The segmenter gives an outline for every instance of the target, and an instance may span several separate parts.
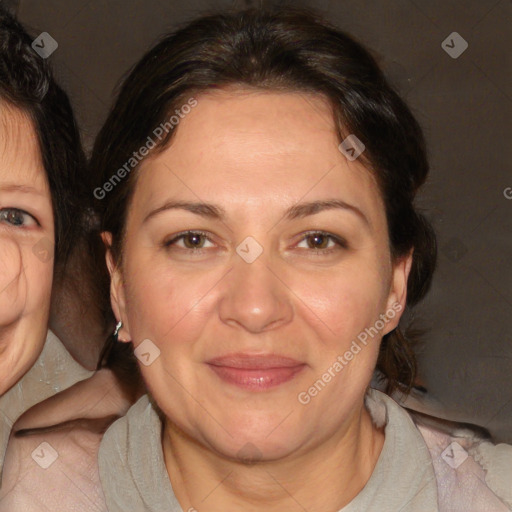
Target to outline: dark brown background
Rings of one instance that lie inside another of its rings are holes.
[[[428,410],[452,420],[465,421],[485,426],[500,440],[512,442],[512,200],[505,199],[504,190],[512,185],[511,159],[512,97],[512,2],[508,0],[357,0],[338,1],[319,0],[294,4],[313,6],[323,11],[330,20],[368,45],[378,57],[388,76],[406,99],[425,130],[430,152],[431,176],[418,203],[426,209],[438,233],[440,248],[438,271],[429,297],[417,310],[416,317],[421,325],[428,328],[424,346],[418,350],[422,382],[428,391],[423,400]],[[165,31],[207,9],[259,4],[248,0],[235,2],[207,0],[167,1],[111,0],[23,0],[10,2],[29,30],[35,35],[46,30],[60,45],[51,57],[61,82],[71,96],[83,131],[84,141],[89,148],[113,98],[113,91],[120,78]],[[458,59],[452,59],[441,47],[442,41],[455,30],[470,44],[468,48]]]

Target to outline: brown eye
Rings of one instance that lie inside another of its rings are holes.
[[[310,248],[315,249],[326,249],[330,240],[331,239],[327,236],[323,234],[319,233],[314,233],[316,234],[309,235],[305,238],[308,240],[308,244]]]
[[[336,249],[347,248],[347,243],[342,239],[332,234],[323,232],[311,232],[306,234],[298,245],[298,247],[306,249],[312,249],[319,252],[328,253]],[[306,246],[302,245],[305,241]]]
[[[196,231],[187,231],[179,234],[170,240],[164,243],[163,245],[168,248],[176,247],[184,250],[188,249],[193,250],[200,250],[205,248],[205,243],[207,242],[211,243],[211,241],[207,234],[202,232]]]
[[[192,249],[202,248],[202,245],[206,239],[206,238],[203,234],[194,232],[190,232],[182,236],[185,247]]]

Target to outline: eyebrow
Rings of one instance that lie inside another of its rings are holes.
[[[371,227],[371,223],[363,211],[356,206],[339,199],[329,199],[331,200],[326,200],[302,203],[293,206],[285,212],[285,218],[291,220],[308,216],[313,215],[322,211],[334,209],[339,209],[347,211],[354,214],[369,227]]]
[[[26,185],[19,185],[13,184],[1,185],[0,183],[0,191],[11,192],[20,192],[30,194],[34,194],[43,196],[46,194],[43,192],[38,190],[33,187]]]
[[[371,223],[365,214],[357,207],[344,201],[337,199],[330,199],[328,200],[316,201],[297,204],[287,209],[284,213],[284,218],[288,220],[293,220],[299,218],[303,218],[326,210],[337,209],[347,211],[354,214],[369,228],[371,228]],[[153,210],[144,218],[143,223],[162,212],[170,210],[177,209],[188,211],[197,215],[216,220],[223,220],[226,216],[226,211],[221,207],[213,204],[200,202],[182,202],[170,201]]]

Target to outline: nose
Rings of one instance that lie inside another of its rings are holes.
[[[226,277],[219,306],[219,314],[222,321],[231,326],[242,328],[252,333],[260,333],[286,325],[292,320],[294,311],[292,301],[292,295],[282,280],[279,279],[277,269],[271,268],[264,252],[255,262],[248,263],[238,256],[234,256],[234,266]]]

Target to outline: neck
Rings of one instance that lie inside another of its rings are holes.
[[[338,510],[350,502],[362,489],[370,478],[384,444],[384,433],[373,425],[369,414],[363,406],[345,428],[338,429],[340,433],[305,451],[299,450],[280,460],[262,461],[249,465],[220,456],[184,434],[168,422],[164,426],[163,441],[164,458],[174,492],[183,509],[189,511],[228,512],[242,510],[252,512],[262,511],[269,512],[297,509],[312,512],[321,512]]]

